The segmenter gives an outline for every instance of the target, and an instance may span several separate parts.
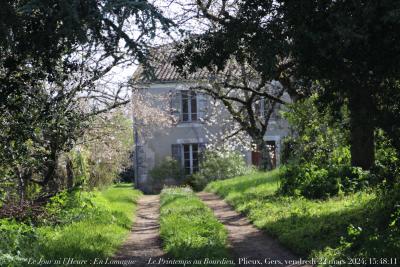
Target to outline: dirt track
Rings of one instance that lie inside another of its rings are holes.
[[[214,194],[210,193],[202,192],[197,194],[213,211],[215,215],[224,225],[228,231],[228,240],[231,251],[237,266],[245,266],[249,267],[254,266],[312,266],[287,263],[285,260],[297,260],[298,258],[288,250],[280,245],[278,241],[270,237],[260,230],[254,227],[246,217],[238,213],[224,201]],[[161,247],[161,240],[159,234],[159,195],[149,195],[141,197],[139,201],[134,225],[131,232],[123,245],[118,251],[112,260],[130,262],[130,264],[119,265],[121,266],[168,266],[158,262],[160,258],[168,259]],[[148,262],[153,260],[153,264]]]
[[[310,265],[302,265],[285,263],[285,260],[297,260],[298,258],[292,253],[280,245],[278,241],[270,237],[260,230],[254,227],[246,217],[238,213],[224,201],[214,194],[210,193],[202,192],[197,194],[213,211],[215,215],[225,226],[228,231],[228,241],[233,255],[237,264],[236,266],[312,266]],[[282,264],[274,264],[274,262],[278,261]],[[258,259],[262,265],[256,262]]]
[[[161,241],[159,235],[159,195],[145,195],[140,198],[137,209],[135,222],[131,232],[123,245],[118,251],[113,260],[135,261],[135,264],[127,264],[123,266],[167,266],[162,264],[148,264],[150,259],[158,263],[158,259],[165,256],[165,255],[161,248]]]

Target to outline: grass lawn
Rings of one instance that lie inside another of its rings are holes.
[[[56,259],[69,257],[77,259],[89,259],[99,258],[104,259],[112,255],[118,247],[123,242],[127,235],[133,222],[134,211],[136,206],[136,201],[141,194],[138,190],[133,190],[131,184],[115,185],[101,192],[95,192],[90,195],[90,200],[93,204],[93,208],[87,216],[81,220],[68,224],[60,226],[52,226],[40,227],[38,230],[40,255],[48,259]]]
[[[245,214],[254,224],[277,238],[285,245],[301,256],[309,256],[316,255],[327,247],[335,248],[339,243],[341,236],[345,234],[349,225],[362,225],[365,220],[365,216],[370,211],[365,207],[377,197],[372,193],[358,193],[338,198],[333,198],[323,201],[315,201],[299,198],[282,197],[275,194],[279,186],[279,169],[269,172],[260,172],[250,175],[212,182],[206,187],[206,191],[214,192],[222,197],[239,211]]]
[[[169,188],[163,190],[161,196],[160,232],[163,242],[164,250],[175,259],[186,260],[191,260],[192,262],[186,265],[197,265],[192,260],[199,260],[203,262],[206,258],[218,260],[229,259],[227,247],[227,232],[223,225],[215,218],[211,210],[188,188]],[[221,265],[219,264],[205,264],[208,265]]]

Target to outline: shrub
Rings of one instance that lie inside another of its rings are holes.
[[[88,152],[82,149],[80,150],[74,150],[70,152],[70,157],[72,162],[74,177],[74,183],[77,184],[84,184],[88,183],[90,178],[89,163],[89,156]]]
[[[370,185],[371,176],[369,171],[365,171],[359,167],[354,167],[347,165],[343,165],[336,168],[332,169],[331,174],[338,176],[339,181],[341,186],[341,190],[347,193],[350,192],[354,192],[362,190],[366,188]]]
[[[322,108],[317,106],[318,100],[318,95],[314,95],[309,98],[296,102],[288,106],[288,110],[283,115],[288,121],[292,129],[295,134],[286,138],[283,143],[282,150],[282,162],[286,163],[291,162],[294,164],[302,163],[311,163],[320,166],[326,166],[334,164],[350,164],[348,120],[347,110],[344,108],[338,110],[336,116],[332,116],[332,108],[328,107]]]
[[[73,257],[79,259],[92,259],[100,257],[109,257],[120,244],[132,225],[132,211],[141,192],[132,189],[132,184],[114,186],[104,191],[83,192],[79,191],[70,192],[64,191],[51,198],[42,215],[34,221],[28,220],[23,222],[9,219],[0,219],[0,266],[26,266],[28,258],[37,259],[42,257],[48,259],[57,259],[67,257]]]
[[[164,186],[169,185],[167,186],[178,185],[184,183],[183,175],[183,171],[178,162],[178,161],[168,156],[167,156],[156,166],[152,169],[149,172],[151,179],[151,183],[145,192],[158,193],[161,191]]]
[[[124,239],[132,224],[132,211],[135,206],[136,201],[140,193],[132,189],[132,185],[117,185],[101,192],[95,191],[87,195],[84,194],[83,197],[88,197],[92,205],[85,208],[83,213],[72,212],[83,216],[76,217],[70,223],[64,224],[46,226],[38,228],[40,235],[40,253],[44,258],[53,259],[68,257],[79,259],[86,259],[91,260],[95,258],[105,258],[111,256]],[[84,199],[83,203],[88,202]]]
[[[321,168],[313,164],[304,164],[302,165],[290,165],[286,166],[282,173],[282,182],[280,192],[286,195],[301,195],[310,198],[322,198],[337,194],[339,191],[339,186],[336,179],[329,176],[329,172],[327,169]]]
[[[368,172],[364,171],[360,168],[351,167],[351,158],[349,142],[348,138],[349,134],[348,127],[348,112],[344,107],[337,109],[336,114],[332,115],[334,110],[330,107],[322,108],[317,105],[318,99],[318,94],[306,99],[295,103],[290,106],[288,111],[285,115],[296,134],[284,140],[282,157],[282,161],[287,164],[282,175],[282,181],[280,192],[287,195],[301,195],[305,197],[313,199],[339,195],[342,193],[354,192],[363,189],[373,183],[376,178]]]
[[[203,159],[200,164],[199,172],[192,175],[189,179],[189,184],[196,190],[201,190],[211,181],[225,179],[250,173],[253,169],[246,164],[242,155],[236,152],[228,151],[223,152],[211,151],[207,151],[205,154]]]
[[[286,166],[285,166],[282,172],[282,181],[279,193],[286,195],[299,195],[313,199],[326,198],[332,196],[336,196],[342,193],[346,193],[358,191],[366,188],[369,184],[370,176],[369,172],[364,171],[360,168],[352,167],[348,165],[330,166],[325,168],[312,164],[291,164]]]
[[[392,146],[390,141],[388,137],[380,130],[375,133],[376,139],[376,158],[374,167],[371,171],[375,178],[372,182],[377,183],[382,182],[390,187],[393,187],[393,185],[400,183],[400,163],[399,152]]]
[[[341,237],[339,246],[332,248],[326,248],[322,251],[315,253],[314,257],[324,259],[347,260],[348,258],[369,259],[375,260],[372,265],[377,265],[381,266],[388,265],[396,265],[395,259],[399,263],[398,253],[400,249],[400,188],[397,184],[393,189],[382,189],[376,200],[368,204],[365,208],[364,218],[357,223],[353,223],[348,226],[345,235]],[[326,266],[335,266],[332,264]]]
[[[121,243],[132,225],[132,213],[137,199],[141,193],[132,189],[132,184],[114,186],[104,191],[82,192],[62,192],[51,198],[46,208],[46,217],[42,217],[34,224],[29,221],[21,222],[8,219],[0,219],[0,266],[26,266],[28,258],[37,259],[41,258],[52,259],[71,257],[78,259],[92,259],[102,257],[109,257]]]
[[[53,224],[62,225],[82,220],[96,213],[96,209],[99,209],[92,201],[95,195],[94,193],[88,192],[83,192],[76,190],[71,192],[65,191],[61,192],[55,196],[51,198],[49,203],[46,206],[46,217],[42,219],[42,224]]]
[[[0,266],[22,266],[29,256],[30,257],[38,252],[37,243],[38,238],[37,233],[34,227],[28,224],[16,222],[15,220],[5,219],[1,219],[0,222]]]
[[[188,183],[194,190],[199,191],[200,191],[206,187],[206,185],[212,180],[207,179],[203,174],[199,173],[195,173],[189,177]]]
[[[149,173],[155,182],[161,182],[166,180],[167,179],[177,179],[181,178],[182,174],[178,161],[177,161],[168,156],[163,159],[160,164],[152,169]]]
[[[90,128],[86,131],[83,144],[76,147],[66,155],[72,162],[74,177],[74,185],[84,184],[87,188],[92,189],[96,188],[103,189],[109,186],[118,179],[121,173],[132,165],[131,152],[133,141],[129,118],[125,116],[123,110],[117,109],[107,114],[107,117],[95,117],[92,123],[95,127]]]

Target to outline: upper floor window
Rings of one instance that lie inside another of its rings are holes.
[[[171,114],[176,118],[178,122],[200,122],[205,119],[205,115],[207,111],[208,107],[208,101],[206,95],[202,93],[191,90],[170,90],[170,106]]]
[[[197,96],[196,92],[192,91],[181,91],[181,107],[182,111],[181,118],[182,122],[188,122],[197,121],[198,117],[197,102]]]

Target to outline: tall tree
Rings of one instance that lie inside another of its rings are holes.
[[[165,30],[171,25],[171,21],[165,19],[160,11],[147,0],[126,0],[120,1],[98,0],[76,0],[72,1],[50,0],[41,0],[37,1],[27,0],[9,1],[2,1],[0,21],[0,51],[2,67],[6,70],[11,71],[23,64],[29,63],[31,67],[41,67],[49,74],[53,73],[55,65],[58,65],[61,58],[65,66],[74,67],[74,58],[68,55],[80,50],[79,45],[92,44],[100,49],[96,52],[116,57],[120,56],[120,46],[125,46],[130,53],[140,60],[144,60],[148,38],[154,35],[157,28],[161,27]],[[135,32],[136,35],[129,34]]]
[[[253,5],[247,6],[247,1],[206,0],[208,1],[196,0],[194,5],[189,3],[186,8],[197,7],[193,12],[198,14],[201,19],[209,22],[207,30],[201,34],[191,35],[179,45],[179,52],[174,63],[184,73],[195,72],[199,69],[206,67],[209,71],[217,73],[213,79],[210,86],[202,89],[215,98],[221,100],[232,117],[240,126],[239,129],[248,133],[261,151],[263,169],[271,169],[271,162],[267,146],[264,137],[268,128],[268,122],[277,103],[285,103],[280,99],[284,92],[288,93],[293,100],[302,97],[304,93],[296,83],[291,74],[292,62],[288,56],[287,43],[282,36],[279,20],[270,20],[276,28],[265,30],[263,18],[272,14],[276,8],[272,1],[260,1],[260,8],[256,16],[249,13]],[[255,107],[262,102],[263,111],[261,117],[255,111]],[[279,81],[281,86],[271,86],[272,81]],[[234,60],[233,73],[225,72],[232,67]]]
[[[201,35],[189,38],[185,45],[185,53],[191,61],[188,69],[192,70],[198,67],[211,66],[224,67],[232,55],[241,60],[245,59],[268,80],[276,80],[281,82],[293,99],[309,94],[310,83],[314,84],[313,88],[318,88],[324,104],[347,104],[350,111],[350,135],[352,164],[369,170],[374,162],[374,129],[378,126],[385,127],[388,132],[395,132],[387,121],[396,118],[393,112],[399,106],[391,104],[391,111],[382,102],[390,95],[398,95],[398,86],[394,86],[399,78],[400,66],[400,47],[399,43],[400,19],[399,12],[400,2],[387,0],[381,1],[355,0],[324,1],[308,0],[304,1],[286,0],[250,0],[246,1],[214,0],[195,0],[198,11],[204,18],[212,22],[213,27]],[[386,123],[381,122],[383,116]]]
[[[281,12],[287,27],[287,35],[291,42],[291,51],[297,66],[297,72],[298,76],[319,81],[323,87],[322,94],[329,103],[339,100],[347,102],[350,112],[350,134],[352,165],[368,169],[374,164],[374,130],[379,123],[377,119],[384,110],[379,110],[377,101],[387,94],[395,96],[398,89],[390,85],[400,78],[400,26],[400,1],[369,1],[363,0],[341,1],[289,1],[281,0]]]
[[[122,1],[94,1],[22,0],[20,1],[2,1],[0,21],[0,157],[6,178],[13,177],[18,180],[21,199],[27,183],[35,183],[49,189],[54,181],[58,160],[60,153],[70,150],[77,139],[81,136],[91,117],[131,101],[121,86],[109,86],[105,80],[114,67],[139,61],[145,64],[148,44],[160,28],[164,32],[172,23],[164,17],[158,9],[147,1],[126,0]]]
[[[244,132],[250,137],[252,142],[260,152],[261,156],[261,168],[265,170],[271,170],[273,166],[271,158],[271,152],[268,147],[265,137],[269,124],[270,118],[277,113],[279,104],[284,104],[283,95],[285,91],[283,87],[279,84],[263,80],[258,73],[247,64],[243,65],[237,64],[239,63],[232,59],[223,72],[220,71],[210,72],[211,81],[207,83],[201,82],[191,88],[205,93],[221,103],[225,109],[230,115],[231,132],[224,135],[224,138],[231,138]],[[224,119],[221,115],[218,120]],[[222,122],[218,121],[220,127]]]

